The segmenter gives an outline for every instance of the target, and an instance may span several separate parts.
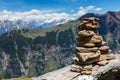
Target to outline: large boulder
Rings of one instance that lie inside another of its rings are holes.
[[[95,58],[89,58],[86,56],[84,58],[83,53],[82,56],[80,56],[81,58],[79,59],[77,57],[73,60],[76,61],[76,63],[81,65],[81,64],[92,64],[93,63],[99,62],[104,60],[110,60],[115,58],[115,55],[112,54],[101,54],[101,55]],[[77,60],[79,60],[78,62]],[[82,61],[82,60],[84,60]],[[91,53],[92,54],[92,53]],[[79,55],[80,55],[80,54]],[[77,60],[76,59],[77,59]],[[81,60],[80,60],[81,59]],[[84,62],[83,62],[84,61]]]
[[[37,77],[31,78],[34,80],[120,80],[120,57],[117,56],[120,56],[120,55],[116,55],[116,59],[110,60],[109,63],[104,66],[97,66],[99,65],[93,66],[91,75],[82,75],[79,73],[75,72],[71,72],[71,67],[72,65],[56,70],[45,74]],[[90,66],[89,66],[85,69],[88,69],[88,72],[85,73],[89,73]]]
[[[93,59],[99,57],[101,54],[99,50],[97,52],[93,53],[76,53],[76,55],[82,63],[83,62],[84,62],[90,59]],[[95,62],[96,62],[96,61],[95,60]]]
[[[90,18],[84,18],[82,21],[82,23],[91,23],[96,22],[100,19],[92,17]]]
[[[80,44],[79,42],[78,46],[80,47],[84,47],[89,48],[95,47],[95,44],[94,43],[90,43]]]
[[[77,40],[80,44],[91,43],[96,43],[94,44],[98,43],[102,43],[103,40],[101,36],[94,36],[85,38],[81,37],[77,38]]]
[[[96,43],[95,45],[99,47],[102,46],[106,46],[107,44],[107,42],[102,41],[102,43]]]
[[[109,51],[109,47],[107,46],[102,46],[98,49],[101,51],[105,52]]]
[[[99,27],[98,23],[89,23],[85,24],[86,27],[84,28],[89,29],[95,29],[99,28]]]
[[[108,60],[105,60],[97,62],[98,65],[103,66],[107,64],[108,63],[110,62]]]
[[[92,31],[88,30],[81,30],[83,31],[79,31],[78,35],[79,33],[79,36],[84,37],[89,37],[94,35],[96,34]]]
[[[100,48],[96,47],[90,48],[81,47],[77,47],[75,48],[77,52],[84,53],[95,52]]]

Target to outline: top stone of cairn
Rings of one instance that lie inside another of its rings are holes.
[[[82,21],[81,25],[79,26],[79,30],[83,30],[83,27],[84,29],[96,29],[99,28],[99,25],[98,23],[97,20],[100,20],[98,18],[94,18],[95,17],[85,18]],[[82,29],[81,29],[82,28]]]

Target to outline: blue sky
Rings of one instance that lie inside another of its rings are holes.
[[[34,14],[36,11],[36,14],[42,13],[41,12],[46,14],[52,12],[50,13],[55,13],[59,14],[64,13],[69,15],[66,16],[77,17],[78,17],[84,14],[89,12],[100,13],[104,13],[108,11],[120,11],[120,0],[0,0],[0,16],[5,16],[5,17],[0,17],[1,18],[6,18],[6,16],[6,15],[10,15],[14,12],[16,14],[15,12],[18,12],[22,14],[22,12],[30,12],[34,11]],[[16,15],[17,17],[18,15],[18,14]],[[13,15],[12,16],[13,18]]]
[[[67,12],[70,12],[70,10],[76,10],[81,6],[86,7],[90,5],[97,7],[103,8],[103,9],[102,13],[103,12],[110,10],[112,11],[116,10],[120,10],[120,0],[0,0],[0,10],[4,10],[4,9],[16,11],[24,11],[34,9],[50,9],[59,10]]]

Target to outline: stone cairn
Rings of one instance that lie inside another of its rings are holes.
[[[89,18],[85,18],[83,19],[81,24],[78,27],[79,31],[78,36],[80,36],[76,39],[78,43],[76,48],[75,48],[76,50],[75,57],[73,57],[73,59],[75,63],[75,65],[72,65],[71,70],[75,72],[78,72],[82,74],[91,74],[92,72],[93,67],[96,65],[103,66],[107,64],[108,64],[109,60],[113,59],[116,57],[112,54],[109,54],[109,47],[108,47],[106,42],[104,42],[102,37],[99,34],[97,29],[99,28],[99,23],[96,21],[100,19],[92,17],[91,17]]]

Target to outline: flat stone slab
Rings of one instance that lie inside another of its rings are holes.
[[[90,75],[80,75],[80,73],[75,72],[71,72],[70,69],[71,69],[71,65],[68,66],[54,71],[50,72],[35,78],[32,79],[35,80],[97,80],[97,78],[101,76],[101,75],[106,73],[107,72],[111,71],[111,70],[115,71],[113,70],[118,71],[120,71],[120,54],[117,54],[116,57],[116,59],[110,60],[108,64],[104,66],[100,66],[96,65],[97,66],[93,67],[92,74]]]
[[[72,66],[69,66],[65,67],[61,69],[50,72],[36,78],[33,78],[33,80],[70,80],[79,74],[80,73],[72,72],[70,71],[71,67]],[[77,80],[77,79],[76,78],[76,80]]]

